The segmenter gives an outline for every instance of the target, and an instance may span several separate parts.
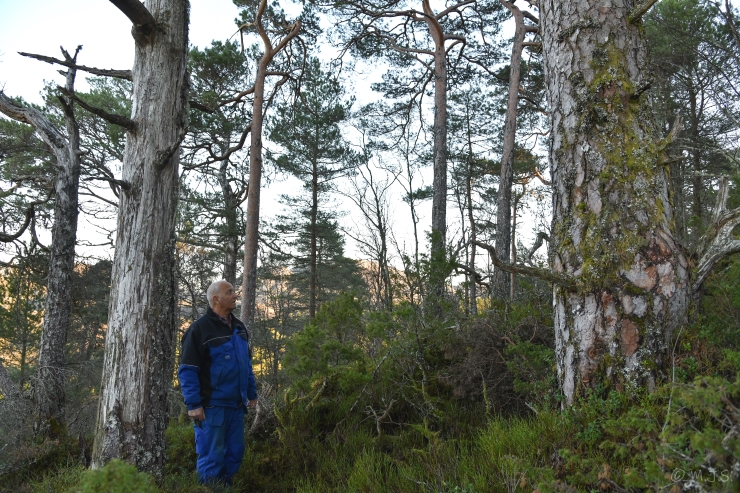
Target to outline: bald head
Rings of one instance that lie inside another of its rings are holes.
[[[236,302],[237,296],[233,287],[230,283],[224,280],[218,280],[211,284],[206,291],[208,302],[212,310],[222,316],[228,316],[228,314],[236,308]]]
[[[208,304],[212,309],[214,306],[214,296],[217,296],[220,292],[222,284],[230,284],[224,280],[217,280],[208,287],[206,292]]]

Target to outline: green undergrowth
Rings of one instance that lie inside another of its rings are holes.
[[[353,295],[342,296],[321,311],[312,324],[290,341],[284,362],[291,382],[270,398],[270,415],[256,433],[247,436],[243,466],[234,479],[233,492],[438,492],[442,493],[604,491],[626,492],[739,491],[740,457],[740,344],[734,336],[734,301],[723,307],[715,300],[733,298],[739,272],[729,271],[726,279],[714,278],[706,299],[715,309],[703,309],[693,325],[681,330],[668,380],[652,392],[618,392],[604,387],[589,390],[565,411],[558,394],[548,298],[511,306],[506,318],[492,313],[460,323],[423,320],[423,313],[413,306],[400,304],[393,312],[368,316]],[[86,471],[75,440],[49,443],[10,475],[0,476],[0,492],[50,492],[145,491],[197,493],[209,491],[196,482],[193,425],[183,416],[172,420],[167,431],[167,467],[161,484],[122,463],[112,463],[101,471]]]
[[[738,491],[737,475],[740,462],[740,389],[738,353],[730,351],[722,364],[735,370],[735,377],[698,376],[692,381],[664,385],[652,393],[631,395],[595,390],[565,411],[541,409],[526,416],[491,415],[477,427],[451,426],[454,421],[475,421],[487,411],[482,407],[449,406],[439,413],[448,414],[437,422],[397,423],[381,426],[381,434],[365,412],[348,414],[348,409],[333,407],[322,401],[306,409],[305,401],[288,399],[280,402],[272,429],[249,437],[243,467],[235,479],[234,492],[410,492],[619,491],[687,491],[698,484],[706,491]],[[113,462],[101,471],[86,471],[78,464],[63,465],[36,481],[12,491],[47,492],[206,492],[195,480],[192,424],[173,421],[167,432],[168,448],[167,475],[161,485],[122,462]]]

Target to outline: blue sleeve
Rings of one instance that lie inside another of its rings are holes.
[[[202,407],[200,383],[199,378],[200,366],[202,358],[198,350],[198,345],[194,335],[193,326],[185,334],[182,340],[181,359],[178,371],[178,376],[182,393],[189,411],[195,409]]]
[[[178,375],[181,389],[184,399],[189,411],[195,409],[202,407],[200,392],[199,374],[200,370],[197,366],[193,366],[185,364],[181,364],[178,370]]]

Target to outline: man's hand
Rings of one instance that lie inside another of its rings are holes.
[[[204,410],[204,408],[202,407],[196,409],[188,411],[188,416],[194,419],[199,422],[205,420],[206,418]]]
[[[253,399],[255,400],[249,400],[247,406],[248,408],[253,409],[257,407],[258,399]]]

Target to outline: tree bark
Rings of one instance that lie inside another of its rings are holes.
[[[176,330],[175,219],[178,191],[179,148],[186,127],[188,86],[187,69],[188,29],[188,2],[184,0],[149,0],[146,6],[158,25],[149,36],[138,36],[134,27],[135,49],[132,118],[136,123],[137,132],[128,132],[123,162],[123,179],[131,186],[121,194],[111,286],[108,328],[92,467],[101,467],[111,459],[121,458],[161,478],[164,472],[165,454],[164,432],[167,424],[167,394],[171,384]]]
[[[249,188],[247,202],[245,241],[242,305],[241,309],[241,319],[245,323],[248,333],[252,334],[255,316],[256,294],[256,283],[258,251],[259,204],[260,198],[262,170],[262,137],[264,92],[266,73],[270,59],[267,50],[259,62],[256,76],[253,106],[250,153],[250,163]]]
[[[427,23],[430,34],[434,42],[434,112],[433,135],[433,187],[431,229],[431,251],[430,288],[434,296],[440,296],[444,294],[444,285],[447,271],[444,265],[446,258],[446,219],[447,197],[447,56],[445,48],[445,33],[430,6],[429,0],[423,0],[424,19]]]
[[[585,388],[601,384],[614,388],[653,387],[669,362],[668,347],[677,328],[686,322],[689,282],[687,259],[674,240],[673,211],[668,191],[667,170],[660,158],[670,139],[658,139],[652,113],[644,88],[648,82],[646,42],[640,26],[630,24],[628,17],[636,2],[632,0],[579,0],[571,2],[548,0],[540,2],[545,74],[551,111],[551,133],[549,154],[553,188],[553,222],[549,256],[552,270],[575,279],[576,289],[554,285],[554,316],[558,377],[567,405]]]
[[[497,197],[496,247],[499,258],[506,260],[510,258],[511,252],[511,191],[513,183],[514,152],[516,137],[516,126],[521,68],[521,60],[526,32],[526,28],[522,11],[511,2],[500,0],[501,4],[510,10],[515,20],[515,32],[511,58],[508,97],[506,114],[499,186]],[[511,282],[512,274],[496,269],[493,282],[495,294],[502,298],[510,298]]]
[[[36,374],[34,378],[34,391],[36,410],[36,433],[40,436],[52,436],[63,431],[65,427],[64,408],[66,400],[65,383],[65,351],[70,320],[72,276],[75,263],[75,251],[78,215],[78,191],[81,166],[79,129],[72,108],[72,100],[63,98],[68,144],[57,158],[57,176],[55,184],[55,198],[54,219],[43,327],[40,343]],[[76,69],[69,68],[66,75],[66,90],[73,93]],[[72,58],[65,52],[68,61],[76,62],[77,52]]]

